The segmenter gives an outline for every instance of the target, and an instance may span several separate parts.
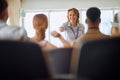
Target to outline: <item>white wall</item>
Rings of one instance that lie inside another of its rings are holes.
[[[21,6],[21,4],[20,0],[7,0],[9,5],[8,7],[9,15],[9,22],[8,20],[9,25],[19,25],[20,12],[19,14]]]
[[[120,3],[120,0],[22,0],[22,9],[27,10],[33,10],[48,9],[67,9],[72,7],[81,8],[86,8],[94,6],[102,8],[109,8],[107,7],[111,8],[115,8],[119,7]]]

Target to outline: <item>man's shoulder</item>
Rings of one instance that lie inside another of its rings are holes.
[[[99,34],[95,34],[102,38],[110,38],[110,35],[106,35],[106,34],[101,33]]]
[[[7,26],[9,25],[2,27],[0,30],[0,39],[4,39],[13,40],[21,40],[19,39],[24,38],[25,41],[27,38],[27,33],[25,29],[21,27],[15,26]]]
[[[86,37],[86,34],[80,36],[74,41],[77,43],[84,41],[83,39]]]
[[[73,46],[73,47],[77,48],[81,48],[79,47],[82,46],[84,42],[84,39],[85,35],[83,35],[79,37],[74,41]]]
[[[7,26],[3,27],[1,30],[0,28],[0,33],[1,31],[14,32],[24,32],[26,30],[22,27],[16,26]]]

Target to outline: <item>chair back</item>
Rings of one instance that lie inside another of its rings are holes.
[[[0,77],[3,77],[3,79],[34,79],[47,78],[49,77],[49,73],[47,67],[44,57],[40,48],[37,44],[25,42],[9,41],[0,41]]]
[[[49,53],[51,68],[51,70],[53,74],[68,74],[70,71],[70,64],[72,52],[72,48],[62,48],[54,50],[47,52]]]
[[[80,53],[81,53],[80,56],[78,68],[78,76],[81,77],[90,79],[95,80],[105,80],[112,79],[114,80],[118,78],[119,80],[120,78],[120,51],[120,38],[115,38],[113,39],[103,40],[91,42],[89,42],[83,45],[83,46]]]

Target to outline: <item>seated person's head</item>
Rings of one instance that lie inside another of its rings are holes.
[[[112,25],[111,31],[111,35],[114,37],[120,36],[120,31],[118,18],[118,13],[116,13],[114,17],[114,19]]]
[[[87,16],[86,23],[87,23],[89,28],[98,28],[101,21],[100,16],[101,16],[101,12],[100,9],[96,8],[97,7],[92,7],[88,9],[86,15]]]
[[[117,23],[119,22],[118,19],[118,13],[116,13],[114,17],[114,21],[112,22]]]
[[[46,15],[42,14],[36,14],[33,19],[33,26],[35,30],[36,34],[37,35],[41,37],[42,37],[43,40],[45,37],[45,33],[48,26],[48,20]]]
[[[0,20],[7,21],[8,17],[8,10],[7,9],[8,5],[6,1],[7,0],[0,0]]]

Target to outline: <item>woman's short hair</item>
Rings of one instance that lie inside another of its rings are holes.
[[[8,6],[8,4],[6,0],[0,0],[0,15]]]
[[[77,22],[79,22],[79,12],[76,8],[75,8],[68,9],[68,13],[67,11],[68,15],[70,11],[73,11],[77,16]],[[69,22],[69,17],[68,20]]]

